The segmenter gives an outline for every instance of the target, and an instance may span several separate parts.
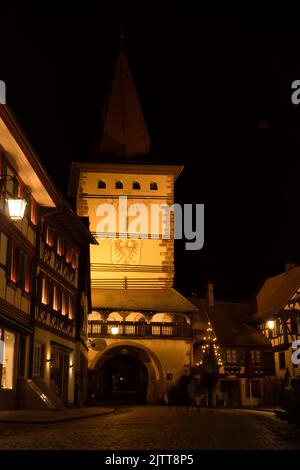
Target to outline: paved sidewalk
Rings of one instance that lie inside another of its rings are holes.
[[[285,412],[284,409],[281,408],[276,406],[265,406],[253,407],[247,406],[249,407],[241,407],[240,409],[248,410],[261,411],[267,412],[271,412],[276,414],[278,412],[284,413]]]
[[[6,410],[0,411],[0,423],[13,423],[36,424],[47,424],[89,418],[113,413],[116,409],[107,407],[86,407],[84,408],[76,408],[72,409],[36,411],[28,410]]]

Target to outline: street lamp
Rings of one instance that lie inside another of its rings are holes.
[[[17,198],[8,198],[6,199],[8,206],[9,215],[11,219],[15,221],[22,220],[24,216],[27,203],[28,202],[24,199],[15,197]],[[8,180],[14,180],[16,179],[12,176],[8,175],[0,175],[0,191],[2,191],[4,186],[4,182]]]
[[[274,320],[270,320],[266,323],[268,324],[268,328],[271,330],[273,330],[275,326],[275,322]]]

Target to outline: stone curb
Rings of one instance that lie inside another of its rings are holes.
[[[112,408],[112,409],[105,411],[77,416],[70,416],[62,417],[58,419],[57,418],[53,419],[44,419],[40,420],[40,419],[35,420],[19,419],[1,419],[1,416],[0,419],[0,424],[2,423],[23,424],[56,424],[62,422],[74,421],[76,420],[83,419],[92,418],[104,415],[111,414],[115,412],[115,408]]]

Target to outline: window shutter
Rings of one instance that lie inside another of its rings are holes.
[[[11,280],[16,283],[18,282],[18,268],[19,250],[15,247],[13,247],[13,256],[12,267],[12,271]]]
[[[30,280],[30,294],[33,295],[35,294],[36,281],[35,272],[35,264],[32,262],[30,262],[29,270]]]
[[[32,196],[30,199],[30,219],[32,224],[36,225],[37,223],[37,206],[35,201]]]
[[[30,293],[31,287],[31,261],[27,254],[26,253],[24,260],[24,276],[23,287],[25,292]]]
[[[11,278],[11,271],[12,255],[12,251],[13,249],[11,241],[8,238],[7,245],[7,251],[6,268],[6,276],[9,281]]]
[[[41,272],[40,272],[38,276],[38,296],[37,296],[40,303],[42,300],[42,278],[43,276]]]
[[[22,289],[24,289],[25,285],[25,271],[26,267],[25,262],[25,256],[23,252],[21,251],[19,251],[17,263],[16,282],[18,287],[19,287]]]
[[[29,217],[30,213],[30,209],[31,211],[30,206],[31,200],[30,193],[29,189],[25,186],[24,191],[24,198],[27,202],[26,208],[26,212],[28,215]]]
[[[50,306],[52,310],[53,308],[53,282],[48,279],[48,303]]]
[[[22,181],[18,181],[18,197],[23,198],[24,198],[25,194],[25,186],[23,182]]]

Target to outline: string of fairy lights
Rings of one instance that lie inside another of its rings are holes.
[[[203,356],[208,348],[209,350],[210,344],[213,344],[213,348],[217,363],[219,367],[223,366],[223,362],[222,359],[219,345],[217,343],[217,338],[211,324],[211,322],[208,322],[206,330],[206,334],[203,338],[204,344],[203,343],[202,348]],[[203,363],[203,358],[200,362],[200,365],[204,364]]]

